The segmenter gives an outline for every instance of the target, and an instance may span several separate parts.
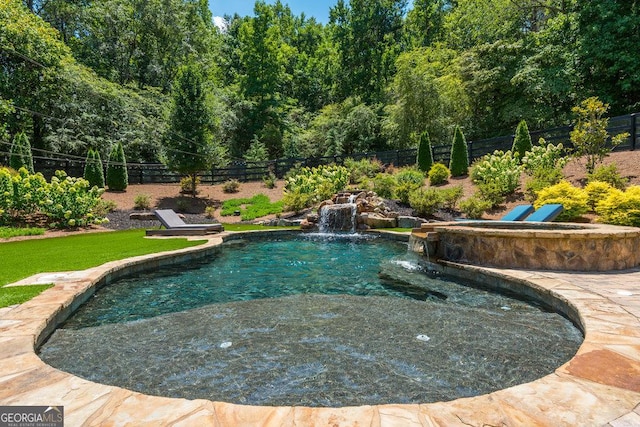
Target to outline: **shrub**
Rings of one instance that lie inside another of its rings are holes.
[[[134,209],[137,210],[149,210],[151,206],[151,198],[149,195],[145,194],[137,194],[134,198]]]
[[[535,170],[535,171],[525,183],[525,189],[524,187],[525,197],[529,200],[534,201],[536,198],[539,191],[543,189],[559,183],[563,180],[564,176],[561,170],[556,168],[540,168]]]
[[[438,209],[443,208],[444,200],[442,191],[432,188],[420,188],[411,192],[409,196],[409,204],[416,212],[418,216],[425,217],[432,216]]]
[[[455,209],[458,203],[464,195],[464,193],[462,185],[458,185],[452,187],[440,190],[442,196],[443,202],[443,207],[450,209]]]
[[[47,181],[41,173],[31,174],[25,167],[21,167],[17,174],[12,177],[13,185],[13,198],[12,205],[16,218],[20,218],[28,214],[36,213],[47,199],[49,191]]]
[[[526,153],[532,149],[532,143],[527,124],[525,120],[522,120],[517,126],[513,143],[511,150],[518,159],[521,160],[525,157]]]
[[[500,205],[505,201],[505,197],[503,194],[502,188],[494,181],[478,184],[478,191],[477,193],[481,199],[491,204],[491,207],[495,207]]]
[[[517,157],[513,155],[511,151],[504,152],[497,150],[492,154],[486,155],[474,163],[471,170],[471,177],[473,182],[478,185],[485,184],[491,184],[492,191],[495,191],[502,196],[514,193],[519,185],[522,168],[520,165]]]
[[[587,195],[587,203],[591,211],[595,211],[595,208],[599,202],[605,199],[611,192],[614,188],[609,184],[605,182],[597,181],[592,181],[585,186],[584,190]]]
[[[195,176],[188,175],[190,176],[184,176],[180,181],[181,193],[186,194],[190,194],[194,196],[198,193],[197,188],[201,183],[201,179],[199,176]],[[193,181],[195,177],[195,182]]]
[[[83,226],[93,223],[101,223],[104,218],[93,211],[98,204],[103,190],[90,186],[88,181],[82,178],[76,178],[68,177],[64,171],[57,171],[49,184],[41,173],[31,174],[23,166],[16,175],[12,175],[5,169],[0,170],[0,187],[3,191],[0,200],[0,220],[6,223],[22,221],[29,214],[42,214],[48,218],[50,227],[74,227]],[[11,185],[13,192],[8,187],[7,177],[11,177]]]
[[[603,165],[596,167],[593,173],[588,174],[587,177],[588,182],[597,181],[608,183],[611,186],[620,190],[624,190],[628,184],[628,179],[621,176],[615,164],[607,165],[608,166]]]
[[[433,165],[433,159],[432,146],[429,135],[426,131],[421,134],[418,148],[417,157],[417,164],[419,169],[425,173],[430,171]]]
[[[28,138],[24,132],[20,132],[15,135],[13,143],[10,149],[10,157],[9,164],[11,168],[18,170],[23,167],[25,167],[29,173],[34,173],[34,169],[31,148]]]
[[[345,166],[330,165],[313,168],[304,167],[297,169],[295,175],[286,174],[289,176],[285,179],[285,194],[284,198],[286,206],[297,212],[316,203],[329,198],[334,194],[345,189],[349,182],[349,171]]]
[[[109,163],[107,168],[106,183],[109,189],[115,191],[125,191],[128,185],[128,178],[126,162],[123,146],[121,142],[119,142],[113,146],[109,158]]]
[[[483,199],[477,195],[473,195],[465,200],[461,201],[459,205],[460,209],[465,216],[470,219],[480,219],[485,211],[489,210],[492,206],[491,202]]]
[[[378,173],[373,179],[373,191],[379,196],[383,198],[392,199],[396,197],[395,192],[396,180],[392,174],[386,173]]]
[[[239,191],[240,183],[237,179],[233,179],[226,181],[223,185],[223,192],[226,193],[230,194],[231,193],[235,193]]]
[[[0,168],[0,224],[6,224],[11,215],[11,211],[13,207],[13,199],[14,189],[12,175],[8,169],[4,168]]]
[[[409,197],[411,193],[424,185],[424,176],[422,172],[412,166],[400,169],[394,176],[396,181],[396,186],[395,193],[399,200],[404,203],[409,203]]]
[[[563,181],[555,185],[546,188],[538,192],[538,196],[534,204],[536,209],[545,204],[557,203],[562,205],[564,209],[557,219],[562,220],[573,220],[588,212],[588,198],[586,192],[579,188],[573,186],[567,181]]]
[[[446,183],[448,179],[451,174],[448,168],[443,164],[439,163],[435,163],[428,172],[428,177],[430,185],[440,185]]]
[[[577,121],[573,129],[570,134],[570,139],[574,147],[573,155],[576,157],[586,157],[586,168],[588,174],[593,173],[596,165],[604,159],[614,147],[621,143],[630,134],[626,133],[619,134],[610,138],[607,130],[608,122],[608,118],[603,117],[610,105],[602,103],[597,97],[590,97],[582,102],[579,106],[574,107],[572,110],[577,116]]]
[[[105,180],[102,162],[98,151],[93,149],[89,149],[86,160],[85,164],[84,173],[84,179],[88,181],[91,186],[96,186],[99,188],[104,188],[105,184]]]
[[[313,204],[313,195],[309,194],[297,192],[290,192],[284,194],[282,201],[286,210],[298,213],[305,209]]]
[[[469,162],[467,144],[464,136],[460,128],[456,125],[451,151],[449,168],[453,177],[458,177],[468,174]]]
[[[264,176],[263,179],[264,186],[269,189],[272,189],[276,187],[276,182],[277,178],[275,174],[271,171],[270,173]]]
[[[351,158],[346,158],[343,165],[349,170],[349,184],[359,184],[367,178],[372,178],[384,170],[383,165],[378,159],[370,159],[364,158],[357,161]]]
[[[64,171],[56,171],[55,176],[51,180],[47,197],[42,204],[42,212],[48,216],[51,228],[83,227],[93,223],[102,223],[102,218],[97,217],[93,211],[99,201],[103,190],[96,187],[91,187],[88,181],[82,178],[68,177]]]
[[[530,175],[534,175],[539,170],[543,169],[547,170],[552,169],[557,169],[561,171],[569,160],[565,155],[563,145],[559,144],[555,145],[551,144],[547,144],[543,138],[540,138],[538,145],[531,148],[521,159],[522,164],[525,172]]]
[[[110,212],[114,212],[117,208],[117,204],[113,201],[109,200],[105,200],[101,198],[98,201],[92,211],[96,218],[104,218]]]
[[[215,218],[215,213],[216,207],[211,205],[210,206],[206,206],[205,211],[205,217],[212,219]]]
[[[640,227],[640,186],[631,186],[624,191],[613,189],[606,198],[600,201],[596,206],[596,212],[599,216],[598,221],[603,223],[619,225]]]

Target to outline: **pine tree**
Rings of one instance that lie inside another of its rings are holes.
[[[523,159],[527,152],[531,151],[532,147],[532,143],[531,138],[526,121],[522,120],[517,126],[512,148],[513,155],[517,155],[520,160]]]
[[[100,188],[104,188],[105,184],[105,180],[103,168],[99,152],[93,149],[89,149],[85,165],[84,173],[84,177],[89,183],[92,187],[96,186]]]
[[[207,104],[207,95],[205,91],[204,78],[202,71],[194,65],[187,65],[180,70],[173,89],[173,106],[170,119],[170,131],[164,144],[166,148],[165,161],[167,167],[181,174],[189,177],[192,184],[191,194],[196,195],[197,176],[200,172],[211,168],[215,161],[216,152],[216,145],[213,139],[212,125],[213,121],[211,111]]]
[[[113,146],[109,158],[109,163],[107,169],[106,182],[109,189],[115,191],[125,191],[128,185],[128,178],[126,162],[124,151],[122,144],[119,142]]]
[[[451,150],[449,167],[452,177],[456,177],[468,174],[469,162],[467,144],[464,136],[460,128],[456,126]]]
[[[21,132],[15,135],[13,144],[11,145],[10,165],[13,169],[18,170],[22,167],[25,167],[30,173],[34,173],[33,159],[30,144],[28,138],[24,132]]]
[[[433,164],[433,158],[432,147],[428,132],[425,131],[421,134],[419,144],[417,156],[417,161],[419,169],[425,172],[429,172]]]

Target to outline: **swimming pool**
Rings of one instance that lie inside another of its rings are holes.
[[[40,356],[51,365],[97,382],[117,385],[150,394],[261,405],[337,406],[394,403],[421,403],[482,394],[542,377],[572,357],[583,339],[581,333],[567,319],[544,308],[428,273],[402,243],[360,237],[307,236],[293,239],[255,239],[233,242],[220,248],[209,262],[173,267],[126,279],[103,288],[56,332],[40,350]]]

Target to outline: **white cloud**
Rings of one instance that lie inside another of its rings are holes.
[[[216,27],[221,31],[224,32],[227,30],[228,24],[226,20],[223,17],[219,16],[214,16],[213,18],[213,22]]]

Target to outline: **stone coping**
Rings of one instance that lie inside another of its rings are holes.
[[[612,239],[635,238],[640,237],[640,228],[599,224],[555,223],[544,223],[513,221],[455,221],[451,222],[431,223],[423,224],[420,231],[453,232],[459,234],[481,234],[485,236],[516,237],[530,237],[542,239],[558,238],[575,239]]]
[[[202,245],[177,251],[132,258],[77,272],[38,274],[13,285],[53,282],[55,286],[22,305],[0,310],[0,405],[61,405],[65,407],[66,426],[116,425],[121,426],[356,426],[479,426],[483,425],[528,426],[640,426],[640,269],[603,273],[576,273],[496,269],[446,263],[442,268],[459,274],[494,279],[503,284],[513,283],[523,289],[530,289],[573,317],[585,333],[585,340],[576,355],[553,373],[538,380],[485,395],[446,402],[407,405],[401,404],[331,408],[247,406],[218,402],[150,396],[117,387],[93,383],[46,365],[36,354],[35,347],[63,320],[101,285],[109,282],[111,278],[152,266],[206,255],[233,233],[223,233],[210,238]]]

